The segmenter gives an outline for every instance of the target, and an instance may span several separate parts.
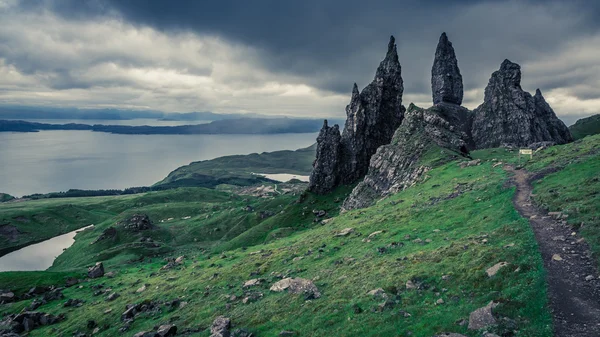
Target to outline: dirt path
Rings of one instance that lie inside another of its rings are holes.
[[[530,201],[530,196],[532,188],[529,174],[523,170],[517,170],[505,165],[505,170],[514,174],[513,180],[518,188],[512,203],[522,216],[529,219],[539,246],[547,274],[548,292],[550,307],[552,312],[556,337],[600,337],[600,275],[591,256],[588,244],[561,219],[556,219],[558,215],[551,217],[535,208]]]

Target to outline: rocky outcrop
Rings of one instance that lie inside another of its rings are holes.
[[[309,190],[321,194],[327,193],[340,184],[347,184],[354,183],[367,173],[370,159],[379,146],[388,144],[403,118],[405,109],[402,104],[403,82],[394,37],[392,36],[389,42],[386,56],[377,69],[374,80],[360,92],[354,83],[350,104],[346,107],[347,121],[340,137],[338,125],[329,128],[325,122],[317,141],[317,157],[313,165],[314,169],[309,184]]]
[[[548,141],[563,144],[572,140],[569,130],[557,116],[545,100],[540,90],[533,96],[521,88],[521,70],[519,65],[508,60],[505,60],[498,71],[493,73],[485,90],[484,103],[474,110],[474,117],[472,129],[473,139],[477,148],[488,148],[506,145],[525,147],[532,143]]]
[[[434,166],[459,157],[469,155],[459,124],[459,114],[464,108],[451,104],[439,104],[427,109],[423,109],[411,104],[403,122],[394,135],[391,144],[380,147],[372,158],[370,163],[369,172],[364,179],[352,192],[343,205],[344,210],[366,207],[372,204],[376,199],[391,193],[395,193],[413,185],[428,171]]]
[[[432,72],[431,84],[432,88],[433,103],[436,104],[444,102],[451,103],[459,105],[462,104],[463,94],[463,86],[462,79],[454,49],[446,34],[447,33],[443,33],[440,38],[436,50]]]
[[[94,278],[98,278],[104,276],[104,269],[103,264],[102,262],[98,262],[93,266],[88,268],[88,277],[93,279]]]
[[[317,139],[317,146],[316,159],[313,164],[313,170],[310,177],[310,185],[309,189],[314,192],[320,194],[324,194],[330,191],[338,185],[340,181],[339,171],[340,161],[340,145],[341,137],[338,124],[330,128],[326,119]]]
[[[124,220],[117,223],[118,226],[121,226],[127,230],[132,231],[140,231],[152,229],[153,225],[148,215],[144,214],[134,214],[129,218]]]

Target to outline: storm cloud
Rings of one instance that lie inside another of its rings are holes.
[[[108,107],[178,111],[250,112],[304,116],[342,116],[354,81],[362,88],[370,82],[378,63],[384,55],[389,34],[396,37],[405,86],[405,102],[426,106],[431,104],[430,71],[437,39],[444,30],[454,44],[465,84],[465,105],[472,109],[482,102],[484,88],[491,74],[507,58],[522,65],[524,90],[532,91],[539,87],[559,116],[569,123],[575,118],[600,112],[600,65],[599,5],[594,1],[409,1],[387,0],[368,2],[355,0],[255,1],[197,1],[91,0],[87,1],[55,0],[0,0],[0,19],[4,23],[0,35],[0,101],[13,104],[43,104],[55,106]]]

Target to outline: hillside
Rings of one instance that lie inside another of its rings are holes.
[[[226,156],[210,160],[195,162],[177,169],[172,172],[163,180],[153,186],[197,186],[212,187],[221,184],[226,184],[249,185],[235,182],[239,180],[254,182],[260,182],[261,177],[252,173],[270,174],[285,173],[299,175],[309,175],[312,169],[312,163],[315,157],[316,145],[293,151],[288,150],[241,155]]]
[[[586,136],[590,135],[599,134],[600,132],[600,114],[594,115],[586,118],[580,119],[574,124],[569,127],[569,129],[574,139],[580,139]]]
[[[0,273],[0,288],[10,288],[18,294],[36,284],[63,284],[65,277],[79,274],[80,284],[62,290],[65,298],[50,300],[36,311],[66,315],[64,321],[32,330],[29,336],[89,334],[95,330],[97,336],[130,335],[164,324],[175,324],[179,335],[208,337],[211,324],[219,314],[230,318],[234,329],[244,329],[255,336],[274,336],[286,331],[302,336],[394,336],[399,335],[430,336],[444,332],[455,332],[474,337],[482,333],[467,328],[470,313],[494,300],[499,304],[494,311],[499,324],[486,329],[499,335],[526,336],[550,336],[552,331],[541,257],[529,223],[519,215],[511,203],[516,190],[510,183],[510,175],[499,162],[517,164],[517,152],[501,148],[475,151],[470,155],[481,164],[458,165],[463,161],[453,161],[431,169],[417,185],[387,197],[370,207],[337,215],[342,201],[352,186],[339,188],[332,194],[321,196],[272,193],[270,197],[237,194],[246,190],[218,191],[192,187],[125,197],[82,198],[56,201],[32,201],[0,205],[4,218],[30,218],[59,206],[71,204],[103,218],[97,221],[95,229],[78,233],[75,244],[64,253],[47,272],[19,273]],[[599,262],[597,206],[600,183],[596,176],[599,161],[600,135],[542,150],[523,166],[529,172],[543,178],[535,181],[534,202],[544,209],[564,212],[576,235],[592,244],[595,262]],[[317,289],[301,295],[268,290],[285,276],[312,280]],[[155,227],[149,231],[128,232],[117,223],[137,213],[147,214]],[[111,278],[85,279],[85,267],[102,260],[106,271],[115,273]],[[0,306],[0,314],[18,313],[33,302],[31,298]],[[146,303],[134,319],[122,318],[126,305]],[[117,228],[116,239],[90,244],[112,225]],[[509,262],[493,277],[486,276],[486,270],[500,262]],[[184,255],[183,262],[165,270],[166,259]],[[63,307],[66,300],[82,299],[82,306]],[[158,247],[139,241],[148,236]],[[259,214],[271,211],[272,215],[263,220]],[[115,299],[107,300],[112,292],[121,295]],[[312,210],[328,213],[318,218]],[[245,281],[259,279],[244,288]],[[24,224],[13,222],[21,229]]]

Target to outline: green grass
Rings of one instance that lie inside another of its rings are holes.
[[[588,137],[570,144],[551,148],[542,152],[530,166],[534,170],[551,165],[563,168],[559,171],[548,175],[541,179],[534,182],[534,201],[541,207],[549,211],[558,211],[563,212],[569,216],[567,220],[569,224],[585,238],[591,247],[595,257],[600,265],[600,220],[599,216],[600,198],[600,135]]]
[[[514,154],[498,150],[473,152],[473,157],[485,160],[483,165],[461,169],[455,161],[429,171],[425,182],[380,201],[370,208],[338,214],[336,208],[352,187],[342,187],[333,195],[322,197],[307,194],[297,203],[296,198],[264,200],[229,195],[230,200],[218,199],[229,194],[209,189],[213,209],[193,195],[195,189],[185,189],[176,195],[166,195],[156,192],[127,200],[128,208],[98,227],[103,228],[134,212],[146,212],[154,220],[170,216],[175,217],[192,216],[191,220],[160,223],[156,238],[169,250],[167,256],[186,255],[185,266],[167,271],[158,271],[165,263],[163,253],[137,252],[129,245],[136,239],[127,237],[100,249],[89,244],[99,231],[78,233],[75,244],[60,257],[51,270],[85,271],[84,266],[115,250],[105,261],[107,271],[117,271],[117,277],[83,282],[83,288],[72,287],[65,290],[65,297],[83,299],[87,302],[82,308],[68,309],[62,307],[62,301],[53,301],[38,310],[55,314],[66,313],[67,320],[59,324],[34,330],[30,336],[71,334],[75,331],[89,332],[85,325],[92,318],[102,327],[99,336],[116,336],[121,325],[120,316],[127,304],[148,300],[164,301],[179,298],[189,305],[173,311],[162,305],[159,314],[138,316],[127,334],[150,329],[156,325],[172,321],[180,328],[200,329],[196,336],[209,336],[207,328],[215,317],[222,314],[231,317],[235,328],[245,328],[260,336],[276,336],[283,330],[297,330],[304,336],[405,336],[429,336],[446,331],[462,333],[472,337],[481,335],[455,323],[462,319],[468,319],[469,313],[493,300],[501,303],[497,311],[518,324],[517,336],[551,336],[550,317],[547,308],[542,264],[532,232],[526,220],[520,217],[510,203],[515,189],[506,187],[507,176],[501,167],[493,168],[491,158],[514,158]],[[302,295],[269,292],[269,288],[279,274],[313,279],[323,295],[320,299],[305,301]],[[284,211],[266,220],[255,223],[240,221],[239,235],[221,232],[213,238],[214,229],[230,219],[245,219],[236,208],[250,202],[256,209],[273,207]],[[372,312],[382,301],[368,296],[367,291],[383,287],[396,302],[395,308]],[[102,297],[94,297],[92,286],[101,283],[122,295],[114,301],[106,303]],[[262,299],[246,304],[228,299],[234,294],[242,299],[246,291],[263,293]],[[314,221],[312,210],[326,209],[335,218],[324,225]],[[265,278],[265,283],[256,289],[242,290],[243,281],[257,277]],[[489,279],[484,271],[501,260],[511,264]],[[0,313],[17,312],[30,302],[24,301],[0,308]],[[346,227],[354,228],[355,233],[347,237],[334,237],[335,233]],[[409,280],[423,284],[420,290],[407,290],[404,285]],[[362,242],[371,232],[384,230],[370,242]],[[143,284],[148,284],[147,290],[140,294],[134,292]],[[213,222],[202,218],[209,214],[215,217]],[[396,249],[389,246],[395,242],[404,244]],[[411,317],[404,317],[399,310],[410,313]],[[445,302],[441,305],[434,304],[440,298]],[[457,191],[458,197],[446,198]],[[494,331],[502,333],[502,325]]]
[[[594,135],[600,133],[600,114],[594,115],[589,117],[578,120],[575,124],[570,126],[569,129],[574,139],[576,140],[586,137],[584,136]]]

